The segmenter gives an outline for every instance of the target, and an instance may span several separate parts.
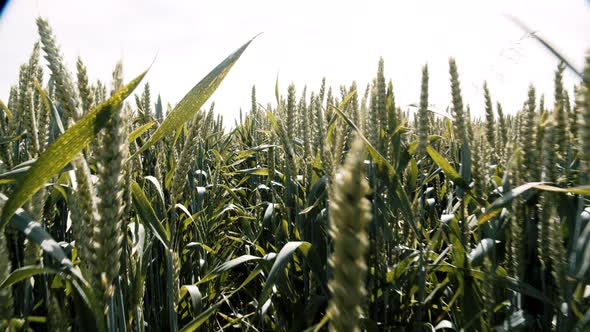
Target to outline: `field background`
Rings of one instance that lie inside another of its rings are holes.
[[[251,331],[493,331],[587,331],[590,327],[590,53],[581,51],[583,63],[572,62],[548,40],[513,18],[512,23],[551,60],[541,65],[548,74],[539,84],[526,82],[505,101],[495,93],[501,83],[465,83],[461,59],[475,60],[465,53],[459,58],[444,56],[444,80],[431,79],[433,64],[425,60],[412,71],[412,93],[386,74],[390,62],[395,69],[403,58],[390,61],[382,57],[369,66],[367,83],[347,79],[336,85],[321,77],[317,86],[287,83],[274,75],[272,87],[247,84],[248,103],[232,116],[210,101],[217,89],[238,78],[232,74],[266,35],[244,37],[185,89],[163,78],[160,84],[184,91],[175,103],[165,102],[156,92],[151,74],[160,60],[135,71],[119,60],[104,78],[92,78],[84,57],[78,56],[69,66],[51,22],[40,16],[33,20],[38,36],[21,62],[6,99],[0,99],[0,328],[9,331],[196,331],[246,330]],[[468,89],[477,94],[477,102],[466,99]],[[341,71],[355,67],[349,62]]]

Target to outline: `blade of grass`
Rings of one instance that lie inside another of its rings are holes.
[[[12,113],[4,103],[0,99],[0,110],[1,108],[4,112],[10,123],[11,122],[12,122],[13,117]]]
[[[19,208],[12,217],[10,221],[10,225],[21,232],[30,240],[34,242],[41,247],[41,249],[56,260],[59,264],[69,268],[73,267],[72,262],[67,257],[60,246],[42,226],[31,217],[22,209]],[[8,198],[4,195],[0,193],[0,205],[2,205]]]
[[[128,143],[132,143],[133,141],[139,137],[155,124],[157,122],[154,120],[152,120],[147,123],[137,128],[131,132],[128,136]]]
[[[154,144],[170,133],[175,131],[187,121],[191,119],[195,113],[199,111],[202,106],[214,92],[223,80],[229,71],[252,41],[256,38],[256,36],[250,40],[229,56],[218,65],[188,92],[162,123],[148,140],[130,159],[145,151]]]
[[[278,254],[266,280],[265,284],[258,301],[259,305],[259,310],[261,309],[261,305],[265,303],[269,297],[273,287],[276,282],[280,272],[284,270],[293,255],[297,249],[300,249],[305,255],[311,246],[311,243],[302,241],[292,241],[285,244]]]
[[[155,235],[166,249],[170,247],[170,237],[168,233],[159,220],[148,199],[145,194],[136,182],[132,180],[132,195],[135,208],[139,216],[141,221],[146,225],[153,231]]]

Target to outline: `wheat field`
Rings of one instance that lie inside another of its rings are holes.
[[[379,60],[374,80],[364,88],[353,82],[332,90],[323,80],[319,91],[276,83],[276,100],[259,102],[253,86],[251,106],[229,130],[213,105],[207,110],[202,107],[253,40],[234,51],[191,89],[176,106],[166,105],[153,94],[143,72],[130,82],[123,82],[123,63],[116,64],[110,82],[90,82],[84,62],[79,58],[73,71],[67,66],[48,21],[37,18],[39,38],[0,111],[0,325],[1,331],[580,331],[590,331],[590,53],[573,91],[563,85],[564,62],[555,69],[553,105],[547,105],[531,84],[519,110],[504,110],[484,82],[482,106],[464,104],[457,62],[449,58],[449,86],[429,87],[428,66],[415,70],[421,77],[420,102],[407,110],[396,104],[393,83],[384,77],[384,60]],[[449,113],[430,110],[429,89],[449,89]],[[486,110],[484,118],[471,117],[470,107]]]

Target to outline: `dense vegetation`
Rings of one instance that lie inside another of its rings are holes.
[[[493,330],[590,330],[590,221],[588,170],[590,163],[590,54],[578,86],[571,92],[562,85],[563,64],[555,72],[554,105],[546,105],[531,84],[522,108],[505,113],[484,84],[482,103],[471,107],[485,109],[485,119],[473,119],[462,99],[457,64],[450,58],[450,114],[429,111],[428,67],[423,67],[420,102],[407,111],[396,105],[392,82],[386,83],[381,59],[374,81],[364,89],[353,83],[333,92],[323,80],[320,91],[299,91],[291,84],[283,97],[277,84],[275,104],[259,105],[253,87],[251,109],[226,133],[220,115],[200,109],[250,42],[241,47],[195,86],[177,106],[165,109],[159,97],[154,103],[148,83],[134,101],[126,99],[139,85],[144,73],[124,86],[122,64],[116,66],[111,84],[89,82],[84,63],[78,59],[75,78],[69,74],[47,21],[37,19],[40,37],[0,113],[0,201],[3,206],[0,222],[0,327],[7,330],[98,331],[231,330],[272,331],[330,330],[334,331]],[[42,65],[42,52],[49,70]]]

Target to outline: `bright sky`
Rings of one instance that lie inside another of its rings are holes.
[[[217,111],[224,114],[227,126],[231,126],[240,109],[249,111],[251,86],[256,84],[259,102],[274,102],[274,85],[278,74],[281,92],[285,93],[289,83],[295,83],[299,94],[304,85],[317,91],[323,76],[336,92],[341,84],[349,85],[355,79],[362,88],[375,76],[379,57],[384,57],[386,78],[393,81],[397,104],[404,107],[419,100],[421,66],[428,62],[430,74],[430,102],[443,111],[450,103],[448,59],[451,55],[457,59],[464,97],[475,116],[483,114],[482,80],[487,80],[494,100],[501,101],[506,112],[514,112],[526,98],[528,83],[533,82],[546,96],[546,105],[552,105],[552,82],[557,60],[535,41],[501,14],[510,14],[517,17],[553,45],[578,68],[583,68],[585,50],[590,48],[590,0],[541,1],[537,0],[509,1],[315,1],[311,0],[289,1],[196,1],[116,0],[86,1],[48,0],[12,0],[0,17],[0,99],[6,102],[10,86],[17,82],[19,65],[27,61],[37,37],[35,18],[40,15],[49,19],[69,68],[74,74],[76,57],[80,55],[87,65],[91,81],[98,79],[109,82],[112,70],[119,59],[123,59],[126,82],[149,66],[157,53],[157,60],[147,76],[154,97],[160,92],[165,103],[175,104],[204,76],[229,54],[259,32],[265,32],[253,42],[206,105],[215,100]],[[565,82],[570,89],[577,80],[568,71]]]

